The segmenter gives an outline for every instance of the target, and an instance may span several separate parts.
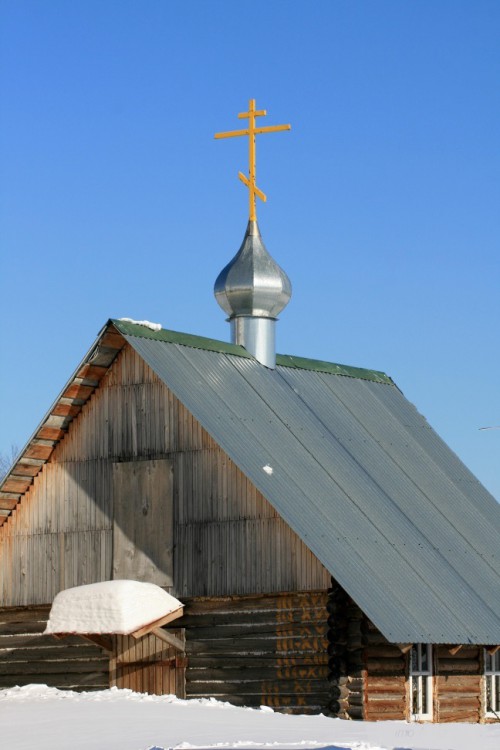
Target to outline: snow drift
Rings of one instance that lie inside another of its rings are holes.
[[[80,586],[64,590],[57,594],[53,602],[45,634],[87,634],[130,634],[177,611],[181,611],[183,606],[181,602],[154,584],[127,580],[116,580]]]

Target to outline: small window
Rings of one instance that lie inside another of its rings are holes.
[[[500,718],[500,650],[491,656],[485,649],[484,654],[485,695],[485,716],[491,718]]]
[[[410,662],[410,688],[411,710],[411,718],[415,721],[432,719],[432,646],[429,644],[414,644],[411,651]]]

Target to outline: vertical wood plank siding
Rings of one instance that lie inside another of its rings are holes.
[[[110,686],[115,686],[119,688],[126,688],[139,692],[158,695],[173,694],[180,698],[186,698],[185,680],[186,664],[185,657],[176,650],[154,635],[150,634],[136,640],[131,636],[115,636],[115,651],[110,661]],[[181,629],[174,629],[174,633],[179,640],[185,641],[185,632]]]
[[[327,591],[265,596],[229,597],[190,600],[186,607],[186,613],[179,623],[186,628],[186,646],[188,661],[186,692],[189,698],[213,697],[239,705],[254,706],[265,705],[290,712],[309,713],[325,710],[330,700],[330,685],[328,681],[327,623],[326,616]]]
[[[75,420],[11,518],[0,529],[2,560],[0,567],[0,605],[11,606],[49,603],[60,589],[112,578],[113,520],[113,463],[166,458],[172,460],[174,517],[174,585],[170,590],[180,596],[239,594],[293,590],[327,589],[330,575],[270,505],[133,349],[127,345],[101,380],[100,385]]]
[[[69,637],[58,641],[52,636],[43,636],[49,611],[48,607],[0,609],[0,689],[16,685],[21,686],[33,683],[41,683],[54,687],[78,690],[94,690],[108,688],[108,654],[98,647],[77,637]]]

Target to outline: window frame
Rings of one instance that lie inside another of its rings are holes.
[[[433,653],[432,644],[418,643],[412,645],[409,655],[409,695],[410,721],[433,721],[433,679],[434,675],[433,662]],[[417,710],[414,712],[414,686],[416,686]],[[426,670],[422,667],[424,648],[427,665]],[[416,658],[417,667],[414,669],[414,654]],[[424,701],[427,703],[423,706]]]
[[[489,654],[485,648],[483,651],[483,683],[484,711],[484,717],[498,720],[500,716],[500,649],[493,654]],[[494,706],[488,707],[488,683],[491,683],[490,693],[493,697]]]

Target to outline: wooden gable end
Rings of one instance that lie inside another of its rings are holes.
[[[51,454],[50,458],[0,531],[0,589],[2,606],[48,604],[60,589],[121,576],[158,582],[180,597],[263,593],[327,589],[330,577],[323,566],[189,412],[128,344],[119,354]]]
[[[35,478],[50,459],[56,447],[67,433],[70,423],[76,418],[107,372],[108,368],[125,344],[125,340],[112,325],[107,325],[103,330],[97,342],[85,361],[81,363],[24,448],[13,467],[0,483],[0,526],[6,521],[33,484]]]

